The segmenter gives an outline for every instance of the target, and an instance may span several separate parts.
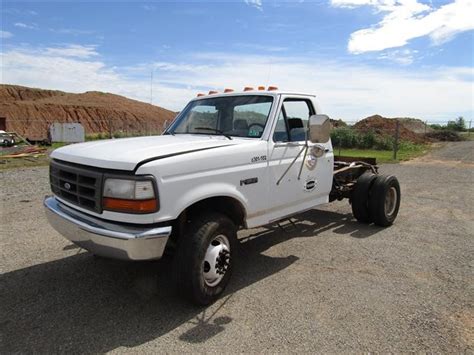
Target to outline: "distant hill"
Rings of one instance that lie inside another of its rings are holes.
[[[87,133],[112,132],[130,132],[155,133],[161,131],[166,120],[171,121],[177,113],[169,110],[114,94],[93,91],[77,94],[53,90],[46,90],[13,85],[0,85],[0,117],[6,117],[6,127],[8,131],[14,131],[25,137],[33,139],[41,139],[46,138],[48,125],[54,122],[80,122],[84,127]]]

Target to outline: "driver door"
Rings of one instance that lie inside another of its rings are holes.
[[[328,201],[328,196],[332,186],[333,158],[332,147],[330,141],[322,145],[325,153],[319,158],[310,153],[314,144],[308,141],[308,148],[305,155],[306,135],[309,117],[316,113],[311,98],[283,97],[273,136],[269,143],[270,196],[273,213],[270,219],[274,220]]]

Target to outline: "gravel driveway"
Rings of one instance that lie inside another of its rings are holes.
[[[70,244],[47,224],[42,207],[43,196],[49,193],[47,168],[35,168],[8,170],[1,173],[2,223],[0,245],[0,352],[174,352],[359,352],[364,351],[393,352],[426,351],[453,353],[474,350],[473,266],[474,246],[473,200],[474,142],[451,143],[427,156],[407,163],[381,166],[381,172],[398,175],[402,190],[402,204],[396,224],[386,229],[358,224],[352,219],[350,207],[345,200],[299,215],[292,219],[296,223],[257,229],[239,233],[242,243],[240,261],[224,297],[207,309],[192,307],[175,296],[172,289],[169,257],[157,262],[131,263],[96,258]]]

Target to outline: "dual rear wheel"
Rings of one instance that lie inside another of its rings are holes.
[[[352,193],[351,200],[353,215],[359,221],[365,223],[372,223],[384,227],[390,226],[397,217],[400,204],[400,200],[401,196],[399,183],[396,177],[391,175],[377,175],[370,173],[366,173],[360,176]]]

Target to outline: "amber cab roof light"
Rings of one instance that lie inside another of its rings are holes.
[[[264,91],[265,90],[265,86],[258,86],[258,90],[260,91]]]
[[[267,90],[270,91],[274,91],[278,90],[278,87],[274,86],[269,86]]]
[[[197,96],[198,97],[202,97],[206,95],[202,93],[198,93]]]
[[[248,91],[252,91],[255,89],[252,87],[246,86],[248,87],[245,87],[243,91],[245,92]]]
[[[217,94],[218,92],[219,91],[210,90],[208,94],[209,95]]]
[[[227,93],[234,92],[234,90],[230,88],[226,88],[224,91],[224,93]]]

